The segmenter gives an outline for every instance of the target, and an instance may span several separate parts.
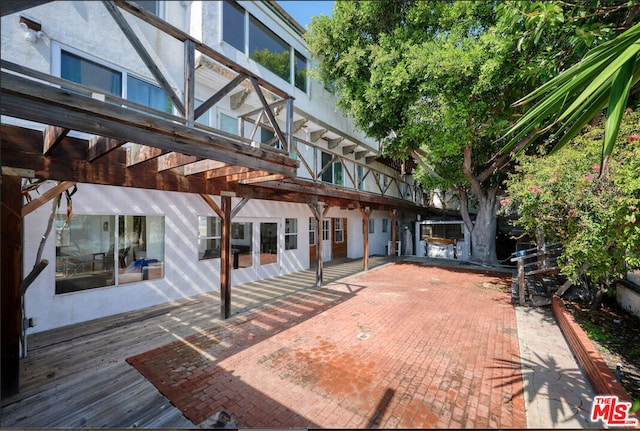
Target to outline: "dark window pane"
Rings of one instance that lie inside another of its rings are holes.
[[[122,74],[119,72],[89,60],[84,59],[68,52],[61,51],[61,78],[65,79],[120,97],[122,94]]]
[[[223,40],[240,51],[244,52],[245,48],[244,13],[245,15],[244,9],[234,3],[223,1]]]
[[[283,40],[257,20],[251,16],[249,31],[249,53],[250,57],[286,81],[290,82],[290,48]]]
[[[307,90],[307,59],[303,55],[296,51],[295,52],[296,61],[295,64],[295,86],[299,89],[306,92]]]
[[[136,0],[135,3],[142,7],[142,8],[155,15],[159,15],[159,3],[158,1],[146,0]]]
[[[333,175],[332,166],[331,166],[325,170],[322,175],[321,179],[325,182],[332,183],[333,181]],[[323,170],[325,166],[331,162],[332,158],[331,154],[330,154],[323,152],[321,154],[321,165]]]
[[[234,222],[232,225],[232,239],[231,243],[233,263],[233,269],[245,268],[249,268],[253,266],[252,237],[253,224],[249,222]]]

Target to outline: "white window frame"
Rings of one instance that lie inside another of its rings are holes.
[[[334,233],[335,243],[343,243],[344,241],[344,220],[341,218],[335,218],[335,226]]]
[[[198,243],[200,243],[200,240],[219,240],[222,244],[221,231],[221,225],[219,235],[202,235],[200,231],[198,231]],[[201,217],[206,219],[207,227],[210,219],[217,219],[221,221],[220,217],[218,216],[204,215],[206,216],[198,216],[198,223]],[[207,255],[200,256],[198,249],[198,260],[206,260],[213,259],[221,257],[219,256],[205,256]]]
[[[312,246],[317,244],[316,238],[315,229],[317,221],[314,217],[309,217],[309,226],[308,224],[309,230],[309,245]]]
[[[284,228],[285,236],[285,250],[297,250],[298,248],[298,243],[297,239],[298,235],[298,219],[296,218],[285,218],[285,230]],[[296,239],[295,247],[287,247],[287,240],[286,242],[287,237],[292,237],[295,235]],[[295,223],[290,223],[290,229],[292,225],[295,229],[295,231],[293,231],[287,232],[287,221],[292,221]]]
[[[323,219],[322,224],[322,240],[325,241],[329,241],[331,237],[330,235],[331,227],[330,219]]]
[[[368,230],[369,234],[374,234],[375,232],[375,219],[371,218],[370,218],[368,222]]]

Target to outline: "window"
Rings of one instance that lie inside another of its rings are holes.
[[[233,269],[246,268],[251,268],[253,265],[252,241],[253,235],[253,223],[249,222],[232,222],[232,237],[231,244],[233,259]]]
[[[218,258],[220,257],[221,241],[221,221],[219,217],[214,217],[200,216],[198,219],[198,252],[199,260]]]
[[[295,51],[295,72],[294,81],[296,88],[297,88],[305,92],[307,91],[307,59],[301,54],[297,51]]]
[[[66,215],[58,214],[56,218],[56,258],[55,293],[60,294],[163,277],[164,273],[164,217],[158,216],[74,215],[65,227]]]
[[[364,167],[361,165],[356,165],[356,175],[357,189],[360,190],[364,190]]]
[[[389,220],[390,219],[384,218],[382,220],[382,231],[383,233],[387,233],[388,232],[388,228]]]
[[[116,69],[85,58],[60,48],[60,77],[118,97],[122,97],[157,110],[170,113],[173,109],[172,103],[160,87],[131,75],[125,71]],[[126,81],[126,86],[122,85]]]
[[[210,126],[210,122],[211,108],[204,113],[202,114],[197,118],[195,120],[196,123],[199,124],[206,126]],[[196,109],[202,105],[203,101],[196,98],[195,100],[194,107]]]
[[[304,55],[296,50],[269,28],[234,2],[224,0],[222,8],[223,41],[245,54],[281,78],[303,91],[307,92],[307,82],[308,60]]]
[[[118,282],[122,284],[137,281],[163,277],[164,245],[164,216],[119,216],[118,221],[119,271]]]
[[[369,223],[368,230],[370,234],[376,233],[374,232],[375,224],[375,220],[373,219],[369,219]]]
[[[103,92],[118,96],[122,96],[122,76],[121,72],[115,70],[86,59],[74,54],[65,51],[61,51],[61,78],[69,80],[95,89]]]
[[[172,113],[172,104],[169,98],[165,94],[163,90],[159,87],[129,75],[127,77],[127,99],[152,108],[169,113]]]
[[[333,163],[333,175],[334,179],[333,183],[337,185],[342,185],[344,184],[343,175],[343,167],[342,163],[340,161]]]
[[[315,217],[309,217],[309,246],[314,245],[316,244],[315,231],[316,225],[316,221]]]
[[[245,13],[244,9],[239,6],[234,2],[224,1],[223,4],[223,40],[238,50],[244,52],[245,50]]]
[[[290,62],[290,48],[281,38],[252,16],[251,15],[249,29],[249,57],[262,65],[286,81],[290,81],[290,73],[291,67]]]
[[[219,120],[219,126],[220,130],[236,135],[238,134],[238,122],[237,118],[235,118],[223,113],[220,113]]]
[[[323,220],[322,238],[324,242],[330,240],[330,220]]]
[[[287,218],[285,221],[285,250],[291,250],[299,248],[297,244],[298,234],[297,219]]]
[[[147,11],[155,15],[160,17],[161,15],[161,2],[159,1],[143,0],[136,0],[135,3],[137,4]]]
[[[344,220],[341,218],[338,218],[334,219],[334,239],[336,243],[342,243],[344,240]]]
[[[321,178],[323,182],[333,183],[333,170],[331,166],[325,170],[322,174]],[[331,161],[333,157],[331,154],[325,152],[321,152],[321,169],[324,169]]]

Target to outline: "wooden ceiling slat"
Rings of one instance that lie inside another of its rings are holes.
[[[205,173],[205,179],[209,180],[217,178],[226,177],[237,174],[247,172],[251,169],[246,167],[236,166],[227,166],[222,168],[212,170]]]
[[[127,149],[127,159],[126,166],[129,167],[155,159],[163,154],[167,153],[167,151],[161,149],[138,144],[134,143],[130,143]]]
[[[127,142],[125,140],[115,139],[102,136],[94,136],[89,140],[88,151],[88,160],[92,161],[121,146]]]
[[[183,175],[192,175],[221,168],[227,166],[225,163],[211,160],[200,160],[183,166]]]
[[[46,154],[58,145],[67,135],[70,129],[59,127],[51,126],[47,126],[44,132],[43,143],[43,153]]]
[[[189,164],[200,160],[199,158],[194,156],[186,155],[179,153],[172,152],[163,155],[157,158],[157,168],[159,172],[171,169]]]

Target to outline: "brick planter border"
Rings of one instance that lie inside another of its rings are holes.
[[[552,300],[552,309],[558,323],[570,347],[580,366],[585,373],[596,395],[615,395],[621,400],[628,402],[633,402],[619,381],[616,380],[614,375],[592,342],[587,336],[583,329],[578,325],[573,316],[569,311],[561,298],[557,295],[553,295]],[[636,412],[634,417],[639,417],[638,412]],[[640,421],[637,427],[640,428]]]

